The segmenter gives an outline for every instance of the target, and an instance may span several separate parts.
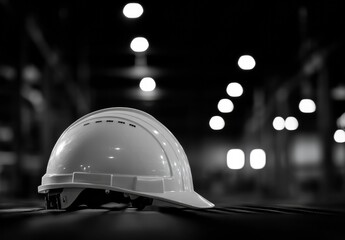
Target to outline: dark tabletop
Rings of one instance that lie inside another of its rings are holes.
[[[345,239],[345,211],[338,209],[282,204],[216,204],[216,208],[208,209],[193,209],[177,207],[156,205],[148,207],[141,211],[131,208],[124,208],[120,206],[108,205],[98,209],[89,209],[81,207],[73,211],[55,210],[47,210],[39,203],[26,202],[19,204],[2,204],[0,208],[0,239],[96,239],[210,239],[214,238],[221,239],[297,239],[301,238],[308,239]]]

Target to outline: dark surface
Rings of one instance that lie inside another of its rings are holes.
[[[92,209],[80,208],[74,211],[46,210],[40,204],[22,202],[18,204],[2,204],[0,211],[0,239],[127,239],[211,239],[217,237],[217,239],[234,239],[234,237],[244,239],[297,239],[301,238],[310,239],[314,238],[321,239],[345,239],[345,211],[340,209],[282,204],[237,204],[229,206],[217,204],[215,208],[200,210],[167,206],[155,206],[148,207],[141,211],[131,208],[125,208],[109,206],[98,209]]]

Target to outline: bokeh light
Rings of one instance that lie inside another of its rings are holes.
[[[310,99],[302,99],[299,104],[299,108],[301,112],[306,113],[312,113],[316,111],[316,105],[314,101]]]
[[[225,124],[225,122],[223,118],[219,116],[215,116],[211,117],[211,118],[209,122],[209,127],[210,125],[211,129],[216,130],[220,130],[224,128]]]
[[[242,95],[243,93],[243,89],[242,85],[236,82],[232,82],[230,83],[229,83],[226,89],[227,94],[232,97],[238,97]]]
[[[264,150],[260,149],[253,149],[250,154],[250,164],[253,169],[261,169],[265,167],[266,163],[266,154]]]
[[[238,149],[230,149],[227,153],[227,164],[228,168],[235,170],[241,169],[244,167],[245,161],[245,155],[243,151],[244,150]]]
[[[254,68],[256,64],[256,63],[253,57],[249,55],[244,55],[240,57],[238,61],[238,66],[243,70],[250,70]]]
[[[338,143],[344,143],[345,141],[345,131],[341,129],[339,129],[335,131],[334,136],[334,140]]]
[[[278,116],[276,117],[275,117],[272,123],[273,126],[275,130],[279,131],[283,130],[285,126],[285,122],[283,118],[279,116]]]
[[[139,86],[142,91],[147,92],[153,91],[156,87],[156,83],[154,79],[150,77],[146,77],[144,78],[143,78],[140,82]]]
[[[130,44],[130,48],[135,52],[144,52],[148,49],[149,45],[149,44],[146,38],[142,37],[137,37],[133,39]]]
[[[291,117],[287,117],[285,121],[285,128],[288,130],[292,131],[297,129],[299,125],[298,121],[295,117],[289,116]]]
[[[138,3],[127,3],[123,9],[123,14],[128,18],[136,18],[140,17],[143,13],[143,7]]]
[[[223,113],[229,113],[233,111],[234,107],[234,105],[230,99],[221,99],[218,103],[218,105],[217,106],[219,111]]]

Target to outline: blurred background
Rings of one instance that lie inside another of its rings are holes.
[[[160,121],[174,134],[186,151],[191,166],[195,189],[215,203],[226,203],[236,199],[279,199],[295,202],[325,201],[326,205],[345,197],[345,71],[344,64],[345,2],[340,0],[314,1],[195,1],[141,1],[128,5],[129,1],[94,1],[40,0],[22,1],[0,0],[0,199],[34,199],[38,197],[37,188],[45,171],[51,150],[63,130],[81,116],[95,110],[110,107],[132,107],[148,112]]]

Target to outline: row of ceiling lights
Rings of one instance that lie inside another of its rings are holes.
[[[227,165],[229,169],[237,170],[242,169],[245,165],[245,154],[243,150],[239,149],[230,149],[227,153]],[[253,149],[250,153],[249,159],[249,163],[252,169],[263,169],[266,164],[266,152],[262,149]],[[253,57],[249,55],[242,55],[238,60],[238,66],[243,70],[251,70],[255,67],[256,63]],[[244,91],[242,85],[237,82],[232,82],[227,85],[226,92],[230,97],[241,97]],[[222,98],[218,103],[217,107],[220,113],[231,113],[234,109],[234,105],[232,101],[227,98]],[[212,117],[209,122],[210,128],[214,130],[219,130],[223,129],[225,125],[225,121],[222,117],[217,115]]]
[[[298,120],[292,116],[287,117],[285,120],[280,116],[274,118],[272,124],[274,129],[278,131],[285,129],[292,131],[296,130],[299,125]],[[123,9],[123,13],[126,17],[131,19],[140,17],[144,11],[142,6],[138,3],[128,3]],[[135,52],[145,52],[149,46],[147,39],[143,37],[135,37],[130,44],[130,48]],[[256,63],[253,57],[249,55],[243,55],[238,60],[238,66],[243,70],[250,70],[255,67]],[[235,81],[227,85],[226,92],[231,97],[240,97],[243,93],[243,89],[241,85]],[[316,105],[314,101],[310,99],[302,99],[299,104],[300,111],[304,113],[312,113],[316,111]],[[234,109],[234,104],[230,99],[224,98],[219,101],[217,107],[221,113],[231,113]],[[153,91],[156,87],[156,83],[154,79],[150,77],[144,77],[139,84],[140,89],[145,92]],[[224,128],[225,122],[221,116],[212,116],[209,122],[211,129],[216,130],[220,130]],[[342,129],[338,129],[334,134],[334,140],[339,143],[345,143],[345,131]]]
[[[256,63],[253,57],[249,55],[242,55],[238,60],[238,66],[243,70],[251,70],[255,67]],[[243,88],[241,84],[237,82],[232,82],[227,85],[226,92],[230,97],[240,97],[243,93]],[[229,99],[228,98],[224,98],[219,101],[217,106],[218,110],[222,113],[229,113],[233,111],[234,110],[234,106],[233,102]],[[224,128],[225,127],[225,123],[224,119],[220,116],[217,115],[210,118],[209,124],[210,128],[214,130],[220,130]]]
[[[280,131],[285,129],[291,131],[296,130],[299,126],[299,122],[294,116],[290,116],[285,119],[280,116],[278,116],[273,119],[272,125],[275,130]],[[303,113],[314,113],[316,110],[316,106],[315,102],[311,99],[302,99],[299,103],[299,110]],[[246,70],[251,70],[255,65],[255,60],[251,56],[245,55],[239,58],[238,64],[241,69]],[[238,97],[242,95],[243,91],[242,86],[238,83],[230,83],[226,90],[229,96],[234,97]],[[233,111],[234,106],[230,99],[221,99],[218,104],[218,110],[223,113],[228,113]],[[210,119],[209,126],[214,130],[220,130],[224,128],[225,122],[223,118],[219,116],[214,116]],[[342,129],[337,129],[333,135],[334,139],[337,143],[345,143],[345,131]]]
[[[123,13],[125,17],[132,19],[138,18],[143,14],[144,10],[142,6],[138,3],[127,3],[123,9]],[[143,37],[137,37],[132,40],[130,44],[130,48],[136,53],[142,53],[146,51],[149,47],[149,43],[147,39]],[[139,84],[140,89],[145,92],[149,92],[153,91],[156,87],[156,83],[154,79],[150,77],[145,77],[143,78],[142,78]]]
[[[227,164],[228,168],[235,170],[237,170],[242,169],[245,165],[245,154],[243,150],[239,149],[230,149],[227,153]],[[254,149],[250,151],[249,159],[249,163],[252,169],[262,169],[265,167],[266,163],[266,154],[264,150],[262,149]]]
[[[293,131],[297,129],[299,125],[298,121],[295,117],[291,116],[287,117],[284,121],[284,117],[278,116],[273,119],[273,120],[272,124],[274,129],[278,131],[284,130],[285,129],[291,131]],[[316,106],[315,102],[311,99],[302,99],[299,103],[299,110],[303,113],[314,113],[316,110]],[[334,141],[338,143],[345,143],[345,132],[344,130],[340,128],[335,131],[333,137]]]
[[[244,167],[245,163],[245,157],[244,152],[240,149],[232,149],[228,151],[227,158],[227,166],[231,169],[240,169]],[[264,150],[260,149],[253,149],[250,154],[250,166],[254,169],[261,169],[265,167],[266,161],[266,155]],[[130,3],[125,6],[123,10],[123,14],[128,18],[137,18],[141,16],[143,12],[143,9],[141,5],[137,3]],[[131,49],[135,52],[144,52],[148,49],[149,45],[148,41],[143,37],[138,37],[133,39],[130,45]],[[255,62],[254,58],[248,55],[242,55],[238,61],[238,65],[241,69],[246,70],[252,70],[255,66]],[[242,85],[236,82],[231,82],[233,83],[229,83],[226,89],[227,94],[231,97],[239,97],[243,94],[243,90]],[[218,110],[222,113],[229,113],[233,111],[234,107],[233,103],[230,99],[224,98],[219,101],[217,106]],[[156,86],[155,80],[149,77],[144,77],[141,81],[139,85],[142,91],[153,91]],[[213,116],[210,121],[210,127],[215,130],[219,130],[223,128],[225,124],[224,120],[219,116]]]
[[[272,123],[274,129],[278,131],[280,131],[286,129],[290,131],[293,131],[297,129],[299,125],[299,123],[297,119],[295,117],[291,116],[287,117],[284,121],[284,118],[280,116],[276,116],[278,117],[275,117]],[[299,103],[299,110],[303,113],[312,113],[316,111],[316,105],[314,101],[310,99],[302,99]]]
[[[244,167],[245,163],[245,157],[244,152],[240,149],[232,149],[228,151],[227,158],[227,166],[231,169],[240,169]],[[265,167],[266,161],[266,155],[264,150],[260,149],[253,149],[250,154],[250,166],[254,169],[261,169]],[[128,18],[137,18],[141,16],[143,12],[143,9],[141,5],[137,3],[130,3],[125,6],[123,10],[123,14]],[[144,52],[148,49],[149,45],[148,41],[143,37],[138,37],[133,39],[130,45],[131,49],[135,52]],[[243,70],[252,70],[255,66],[255,61],[253,57],[248,55],[244,55],[239,58],[238,62],[238,66]],[[231,97],[240,97],[243,93],[243,87],[238,82],[232,82],[228,84],[226,90],[227,94]],[[218,110],[222,113],[229,113],[233,111],[234,107],[233,103],[229,98],[224,98],[219,101],[217,106]],[[139,87],[144,91],[153,91],[156,86],[155,80],[149,77],[145,77],[140,81]],[[210,121],[210,127],[214,130],[218,130],[222,129],[225,125],[224,119],[219,116],[213,116]]]

